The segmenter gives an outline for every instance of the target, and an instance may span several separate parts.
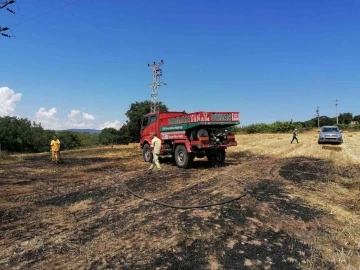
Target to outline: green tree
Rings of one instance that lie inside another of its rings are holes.
[[[99,145],[99,134],[81,133],[68,131],[56,132],[53,130],[45,130],[41,125],[41,123],[32,122],[25,118],[21,118],[9,116],[0,117],[0,139],[1,149],[10,152],[47,152],[50,148],[50,142],[55,134],[57,135],[61,142],[61,150],[71,149],[79,147],[88,147],[94,145]]]
[[[125,124],[120,128],[118,132],[119,136],[118,139],[118,143],[123,144],[127,144],[131,142],[131,136],[129,130],[129,123]]]
[[[118,143],[119,139],[119,135],[118,131],[114,128],[104,128],[99,135],[99,142],[104,145],[106,145]]]
[[[2,149],[12,152],[17,152],[30,151],[32,143],[31,130],[31,123],[28,119],[15,117],[8,116],[0,118],[0,142],[2,145]]]
[[[50,143],[50,142],[54,135],[56,135],[55,131],[51,130],[44,130],[41,125],[41,124],[38,125],[34,122],[31,129],[31,135],[32,139],[31,152],[45,152],[49,151]]]
[[[355,121],[356,121],[360,123],[360,115],[355,115],[357,116],[354,116],[352,120]]]
[[[80,146],[83,147],[89,147],[99,145],[99,134],[91,134],[87,132],[77,132],[76,135],[77,136],[79,141],[80,141]]]
[[[318,124],[317,119],[318,118],[313,118],[311,119],[301,123],[302,125],[302,127],[307,128],[317,127]]]
[[[81,143],[76,133],[75,132],[67,131],[60,131],[62,132],[58,132],[57,136],[61,143],[61,145],[60,149],[63,150],[68,150],[80,147],[81,145]],[[50,140],[49,143],[50,145]],[[50,139],[52,139],[51,137]]]
[[[99,135],[100,134],[92,134],[91,137],[91,145],[94,146],[98,146],[100,144]]]
[[[233,133],[237,133],[241,131],[241,127],[237,125],[238,126],[231,126],[226,129]]]
[[[131,104],[129,109],[126,113],[126,115],[128,119],[126,123],[128,126],[129,142],[139,142],[140,138],[141,123],[143,115],[150,113],[151,103],[151,101],[144,101],[142,102],[136,102]],[[159,102],[159,111],[162,112],[166,112],[168,111],[168,107],[164,104],[161,102]]]
[[[339,123],[342,124],[348,124],[346,125],[350,124],[351,120],[352,122],[353,117],[352,113],[346,112],[348,113],[340,113],[338,117]]]
[[[336,118],[330,118],[326,116],[320,116],[319,118],[320,126],[333,125],[337,124],[336,123]]]

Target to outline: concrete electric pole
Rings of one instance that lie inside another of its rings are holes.
[[[337,108],[339,99],[338,101],[336,98],[335,102],[336,112],[336,122],[338,125],[338,115]]]
[[[316,114],[318,122],[318,129],[319,127],[319,107],[317,107]]]
[[[166,83],[157,81],[159,80],[157,79],[162,76],[162,69],[160,69],[160,66],[165,63],[163,61],[162,59],[160,63],[155,63],[154,61],[152,65],[148,64],[148,68],[149,67],[153,69],[153,83],[151,84],[149,84],[149,86],[152,90],[152,94],[151,95],[152,99],[151,106],[151,112],[157,112],[159,111],[158,100],[158,88],[163,85],[166,85]]]

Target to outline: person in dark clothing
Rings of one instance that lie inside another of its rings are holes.
[[[298,144],[297,134],[298,136],[297,131],[297,129],[295,129],[293,135],[293,137],[291,143],[291,145],[293,141],[294,141],[295,139]]]

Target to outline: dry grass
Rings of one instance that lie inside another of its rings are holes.
[[[341,152],[336,154],[332,151],[320,151],[324,145],[317,145],[317,132],[307,132],[298,134],[299,145],[294,142],[290,144],[292,138],[292,134],[274,134],[270,136],[267,134],[241,135],[237,135],[237,141],[241,143],[239,146],[229,149],[229,151],[250,151],[254,154],[277,157],[294,157],[299,156],[329,160],[335,160],[344,164],[360,164],[360,156],[358,153],[359,145],[359,141],[356,136],[350,137],[343,135],[344,139],[344,144],[339,146],[332,146],[331,149]]]
[[[237,136],[238,146],[228,149],[226,166],[215,169],[202,160],[196,160],[195,168],[184,173],[165,159],[162,164],[165,173],[159,176],[143,175],[148,165],[143,162],[138,144],[73,150],[62,152],[63,164],[55,165],[50,163],[49,154],[19,155],[20,160],[2,165],[0,171],[0,229],[3,235],[0,239],[0,269],[173,269],[177,267],[183,269],[358,269],[360,262],[360,160],[358,151],[360,144],[357,140],[357,133],[344,137],[344,144],[340,146],[318,145],[315,132],[299,134],[299,144],[290,144],[292,134],[261,134]],[[122,180],[136,192],[150,198],[178,205],[202,204],[231,198],[242,192],[244,183],[249,186],[249,193],[245,198],[229,204],[207,208],[188,210],[180,210],[162,207],[133,197],[123,188]],[[240,178],[240,184],[226,174]]]
[[[4,164],[19,163],[23,161],[22,157],[11,155],[3,151],[1,152],[0,153],[0,165]]]
[[[84,200],[73,204],[69,207],[69,210],[71,213],[75,213],[81,211],[88,210],[89,206],[92,202],[92,200],[90,199],[86,199],[88,200]]]

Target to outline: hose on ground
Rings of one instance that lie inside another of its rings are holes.
[[[248,192],[248,188],[244,183],[244,191],[239,195],[233,198],[218,202],[214,203],[203,204],[195,205],[184,205],[184,206],[165,203],[156,199],[150,199],[140,195],[132,190],[126,185],[124,181],[122,181],[122,183],[125,189],[134,196],[140,199],[142,199],[149,202],[163,206],[178,209],[186,209],[203,208],[215,206],[222,205],[238,200],[246,196]],[[224,174],[227,176],[234,179],[235,181],[240,182],[240,180],[230,175]]]

